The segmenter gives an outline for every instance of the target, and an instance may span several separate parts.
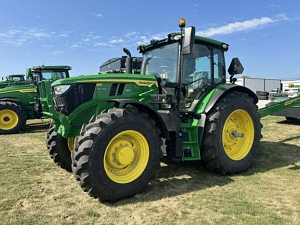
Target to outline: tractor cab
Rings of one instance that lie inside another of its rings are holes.
[[[177,104],[180,111],[192,111],[195,104],[193,104],[194,100],[200,99],[201,94],[206,93],[221,83],[226,83],[226,77],[224,53],[228,50],[228,44],[211,39],[198,36],[195,36],[195,29],[192,27],[184,28],[184,24],[180,25],[182,29],[181,33],[172,33],[168,35],[168,38],[158,41],[159,40],[152,40],[150,45],[146,46],[142,45],[138,47],[139,52],[143,53],[143,61],[141,74],[150,75],[155,75],[159,81],[160,87],[160,94],[172,95],[173,101]]]
[[[27,69],[26,77],[36,86],[37,96],[35,99],[36,104],[35,105],[34,109],[36,118],[41,118],[44,114],[44,116],[48,116],[50,106],[53,105],[53,99],[51,93],[51,84],[55,81],[60,79],[69,78],[69,72],[72,68],[69,66],[46,66],[42,65],[44,66],[39,66]],[[47,104],[50,102],[52,104]]]
[[[40,66],[36,67],[30,68],[27,70],[27,77],[33,81],[34,81],[38,83],[44,80],[49,80],[51,83],[59,79],[69,78],[69,70],[71,70],[71,67],[69,66]]]
[[[13,75],[8,75],[7,80],[10,81],[18,82],[19,81],[25,81],[25,75],[21,74],[15,74]]]

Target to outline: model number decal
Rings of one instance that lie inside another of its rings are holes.
[[[291,104],[295,101],[296,101],[300,99],[300,97],[289,101],[283,104],[286,105],[284,106]]]
[[[129,83],[135,83],[140,86],[145,86],[156,85],[158,88],[158,84],[157,81],[150,81],[138,80],[122,79],[106,79],[108,80],[103,79],[101,80],[87,80],[77,81],[77,83],[90,83],[103,82],[101,83],[97,83],[96,86],[102,86],[102,83],[105,82],[112,82]]]

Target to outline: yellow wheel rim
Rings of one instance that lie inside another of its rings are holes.
[[[252,147],[254,139],[254,125],[251,116],[245,110],[239,109],[231,113],[227,119],[224,125],[222,136],[222,140],[224,149],[226,153],[229,158],[236,161],[244,159],[250,151]]]
[[[13,111],[8,109],[5,109],[0,111],[0,129],[5,130],[10,130],[17,126],[17,125],[19,121],[18,115]]]
[[[74,149],[74,139],[76,138],[72,137],[69,137],[67,140],[68,149],[71,151]]]
[[[117,183],[124,184],[129,183],[135,180],[142,174],[146,167],[148,163],[149,157],[149,146],[147,141],[145,137],[140,133],[132,130],[127,130],[129,131],[124,131],[118,134],[111,140],[106,149],[104,157],[104,165],[105,171],[109,178],[113,181]]]

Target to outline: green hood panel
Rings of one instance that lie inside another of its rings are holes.
[[[134,74],[97,74],[99,75],[94,75],[80,76],[63,79],[56,81],[52,84],[52,86],[63,85],[65,85],[77,83],[86,83],[117,82],[125,82],[127,83],[132,81],[132,82],[136,83],[140,86],[148,86],[154,83],[157,87],[158,85],[155,76],[146,75]]]

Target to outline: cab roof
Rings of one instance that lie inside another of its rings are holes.
[[[148,45],[141,45],[137,48],[140,53],[143,53],[150,50],[159,47],[157,46],[162,46],[168,44],[177,42],[179,41],[173,40],[172,36],[173,37],[182,33],[178,32],[174,32],[168,34],[167,38],[159,40],[151,40],[151,43]],[[196,35],[195,38],[195,43],[207,45],[212,45],[216,47],[222,48],[222,45],[225,44],[228,46],[229,46],[228,44],[223,42],[205,37],[200,36]]]
[[[55,69],[64,69],[69,70],[73,69],[71,67],[66,65],[56,66],[47,66],[41,65],[43,66],[36,66],[31,69],[36,70],[40,70]]]

